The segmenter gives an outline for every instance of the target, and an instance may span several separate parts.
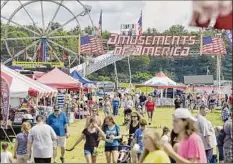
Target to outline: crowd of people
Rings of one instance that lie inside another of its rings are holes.
[[[156,107],[156,96],[150,96],[143,93],[133,96],[127,93],[124,97],[116,92],[113,98],[107,95],[99,102],[95,101],[91,98],[78,102],[75,96],[71,98],[73,105],[73,110],[79,119],[85,119],[85,125],[80,135],[70,148],[66,148],[66,142],[70,135],[68,125],[69,123],[67,114],[64,110],[65,105],[57,104],[53,106],[53,113],[49,115],[47,119],[40,115],[36,115],[36,124],[32,127],[30,123],[26,121],[22,123],[22,132],[17,135],[13,155],[9,152],[7,143],[2,144],[1,163],[9,163],[16,159],[18,163],[26,163],[32,161],[36,163],[46,163],[57,162],[57,147],[61,147],[60,158],[61,163],[65,163],[65,154],[73,150],[83,139],[85,142],[83,152],[87,163],[96,163],[98,155],[98,148],[101,140],[104,140],[104,150],[106,158],[106,163],[126,163],[130,162],[137,163],[207,163],[217,162],[217,158],[213,152],[214,148],[218,147],[218,161],[221,162],[233,163],[232,148],[232,95],[224,101],[221,111],[221,117],[223,122],[223,126],[214,127],[210,121],[205,117],[211,110],[208,103],[202,103],[198,109],[198,114],[194,117],[191,111],[182,100],[182,95],[178,96],[174,102],[175,107],[173,115],[173,125],[172,130],[165,126],[163,128],[163,133],[160,135],[156,128],[150,126],[153,122],[152,118]],[[115,118],[123,114],[124,118],[123,126],[126,126],[127,133],[125,135],[119,124],[115,122]],[[103,121],[99,113],[101,109],[105,115]],[[83,116],[81,112],[85,107],[87,114]],[[186,99],[191,100],[190,93]],[[210,97],[209,102],[212,102]]]

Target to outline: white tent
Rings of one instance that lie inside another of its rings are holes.
[[[166,87],[164,88],[169,87],[173,87],[177,86],[176,82],[175,82],[169,78],[162,72],[159,73],[154,77],[147,81],[139,85],[136,86],[141,87],[145,86],[150,87],[162,87],[160,88]]]
[[[24,98],[28,95],[28,91],[30,88],[33,89],[37,90],[39,93],[39,97],[51,95],[55,95],[57,94],[57,90],[54,89],[39,82],[32,79],[17,72],[1,64],[1,72],[2,72],[13,79],[12,80],[10,87],[10,97],[13,98]]]

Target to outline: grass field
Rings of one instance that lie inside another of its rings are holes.
[[[161,134],[163,126],[168,126],[171,130],[172,126],[172,114],[174,109],[170,108],[157,108],[155,111],[152,125],[148,127],[150,128],[154,128],[158,130]],[[67,140],[67,148],[69,148],[73,145],[76,140],[80,135],[83,129],[85,122],[85,120],[77,120],[69,126],[70,137]],[[82,141],[73,151],[69,152],[67,152],[65,156],[67,164],[68,163],[84,163],[86,162],[83,154],[83,149],[84,141]],[[210,113],[207,115],[207,119],[211,121],[214,126],[222,125],[222,122],[220,118],[220,112],[218,111],[214,111],[216,112]],[[102,140],[99,147],[99,154],[97,158],[97,162],[100,163],[105,163],[104,146],[103,147],[104,143]],[[115,118],[116,123],[121,127],[121,133],[127,133],[126,130],[125,126],[122,126],[123,120],[122,108],[120,114],[120,115],[116,117]],[[101,111],[100,114],[103,118],[103,114]],[[57,162],[61,162],[59,160],[59,155],[57,161]],[[197,112],[192,113],[195,115],[196,113]],[[60,150],[58,150],[58,153],[60,153]]]
[[[154,128],[158,130],[161,134],[163,126],[168,126],[171,130],[172,126],[172,117],[173,109],[171,108],[157,108],[154,115],[153,120],[153,122],[150,128]],[[76,149],[71,152],[67,152],[66,155],[66,161],[70,163],[81,163],[85,162],[85,159],[83,153],[83,146],[84,142],[83,142],[75,148]],[[71,134],[70,138],[67,141],[67,146],[68,148],[72,146],[76,139],[80,134],[83,128],[84,124],[84,120],[80,120],[82,121],[76,121],[75,123],[71,124],[69,130]],[[208,114],[207,119],[211,121],[214,126],[222,125],[222,122],[220,118],[220,115],[219,111],[214,111],[216,112],[210,113]],[[104,146],[103,147],[104,143],[105,142],[101,141],[99,149],[99,155],[97,159],[97,162],[101,163],[105,163]],[[121,115],[116,117],[115,116],[115,120],[118,125],[122,125],[123,121],[123,115]],[[127,133],[126,130],[125,126],[121,126],[121,132],[123,133]],[[195,112],[194,115],[196,114]]]

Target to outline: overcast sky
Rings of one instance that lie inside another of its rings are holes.
[[[178,24],[182,25],[187,26],[191,17],[191,1],[80,1],[84,4],[90,5],[92,6],[91,17],[93,21],[94,25],[98,25],[100,10],[103,9],[103,30],[107,30],[113,32],[120,32],[120,24],[134,23],[136,24],[140,16],[141,9],[143,12],[143,30],[146,30],[148,27],[155,28],[159,31],[163,31],[173,25]],[[41,6],[40,2],[35,2],[25,7],[37,25],[42,27],[42,17]],[[44,19],[46,26],[52,18],[57,8],[57,5],[50,2],[43,2],[44,10]],[[13,18],[13,20],[21,24],[32,24],[32,22],[24,10],[22,8]],[[2,9],[1,14],[7,18],[16,8],[20,6],[18,1],[11,1]],[[61,8],[55,20],[56,21],[62,24],[74,17],[65,9]],[[65,0],[63,4],[69,8],[76,15],[83,10],[82,6],[76,1],[69,1]],[[77,17],[80,23],[82,28],[88,25],[91,25],[91,22],[87,15],[83,17]],[[78,23],[75,21],[73,21],[65,27],[68,29],[75,27]],[[22,1],[22,3],[26,3],[29,1]],[[55,1],[57,2],[60,3],[60,0]]]

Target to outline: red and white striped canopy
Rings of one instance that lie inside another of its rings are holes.
[[[38,91],[39,93],[39,97],[48,96],[54,96],[57,94],[57,90],[43,84],[34,80],[11,69],[2,64],[1,65],[1,76],[2,76],[6,79],[9,84],[10,88],[10,97],[13,98],[25,98],[28,94],[28,92],[30,88]]]

